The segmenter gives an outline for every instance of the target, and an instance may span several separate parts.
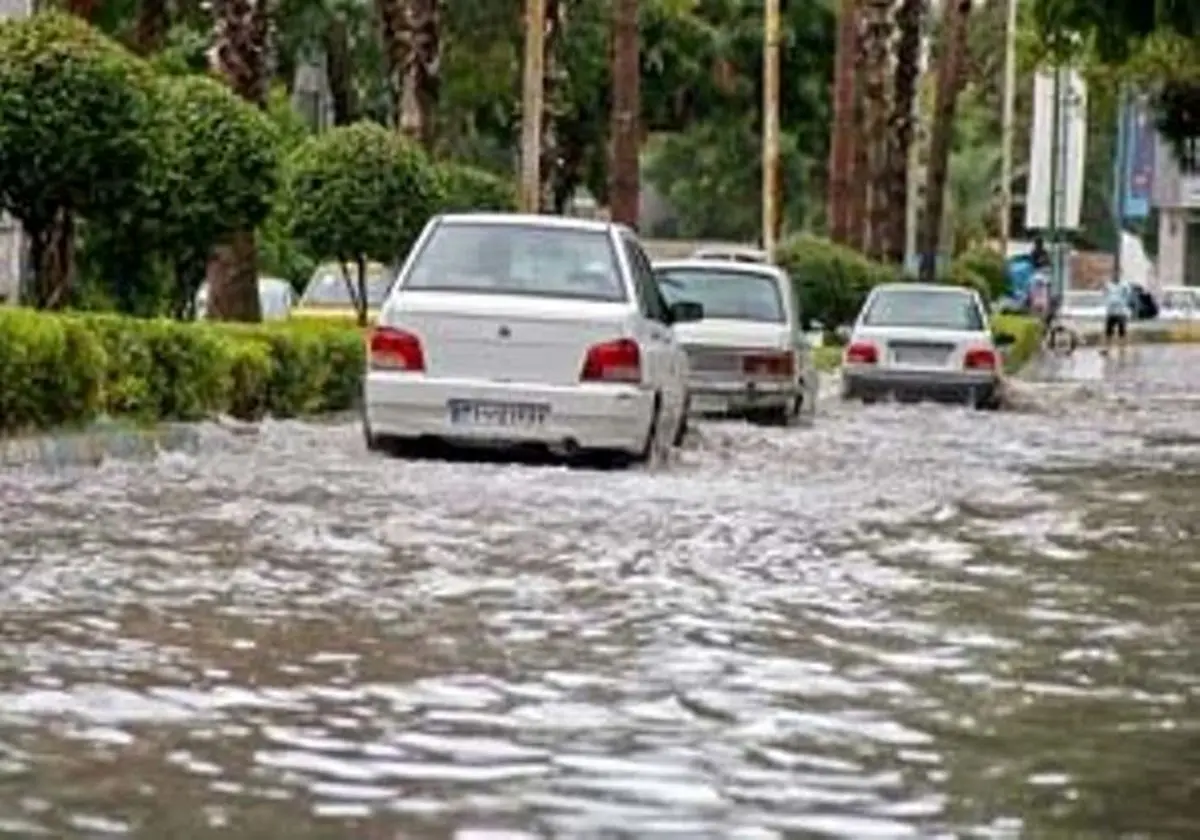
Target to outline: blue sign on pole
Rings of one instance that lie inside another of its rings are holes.
[[[1121,204],[1124,219],[1144,219],[1149,216],[1152,200],[1155,165],[1155,127],[1146,98],[1139,96],[1130,99],[1120,123],[1126,150],[1124,171],[1121,180],[1123,194]]]

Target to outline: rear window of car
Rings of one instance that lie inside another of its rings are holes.
[[[912,290],[880,290],[875,294],[863,315],[862,322],[864,326],[926,328],[962,331],[981,331],[985,329],[984,316],[972,295],[956,291]]]
[[[705,318],[740,320],[760,322],[782,323],[787,320],[778,280],[771,275],[742,271],[725,271],[715,268],[667,268],[655,271],[660,287],[669,304],[685,300],[703,305]]]
[[[305,305],[354,307],[354,301],[341,269],[337,267],[327,266],[317,269],[301,297],[301,303]],[[369,267],[366,280],[367,306],[372,307],[381,306],[390,290],[393,274],[382,267]],[[352,282],[357,283],[357,268],[351,265],[348,270]]]
[[[627,294],[610,236],[605,231],[526,224],[500,224],[452,222],[439,224],[420,250],[404,282],[404,289],[521,295],[614,302],[627,300]]]

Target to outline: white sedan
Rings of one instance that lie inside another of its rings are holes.
[[[648,260],[635,236],[623,226],[601,221],[514,214],[471,214],[436,216],[427,225],[402,268],[371,335],[364,391],[364,430],[369,449],[395,452],[430,439],[465,445],[531,445],[565,457],[595,455],[607,462],[630,463],[658,459],[667,452],[685,420],[687,359],[672,330],[674,323],[701,318],[701,307],[685,300],[669,307],[661,295]]]
[[[1004,382],[1002,360],[998,347],[1012,344],[1014,336],[1004,335],[993,337],[984,303],[974,290],[942,285],[895,283],[878,286],[870,293],[853,328],[843,358],[843,396],[849,399],[871,400],[890,395],[903,399],[926,399],[964,403],[977,407],[995,407],[1000,401]]]
[[[818,381],[807,337],[800,328],[798,307],[790,278],[781,268],[765,263],[726,261],[703,258],[657,262],[654,269],[667,300],[690,300],[703,306],[703,320],[677,326],[675,332],[689,353],[691,408],[695,413],[736,415],[773,424],[790,425],[800,419],[811,420],[815,412]]]

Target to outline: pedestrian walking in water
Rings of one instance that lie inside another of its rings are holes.
[[[1104,343],[1101,352],[1105,355],[1109,353],[1115,338],[1123,355],[1127,345],[1128,335],[1128,326],[1133,310],[1133,291],[1131,285],[1114,275],[1110,280],[1105,290],[1105,312]]]

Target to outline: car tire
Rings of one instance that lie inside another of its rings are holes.
[[[656,393],[654,401],[651,420],[644,445],[641,451],[631,458],[631,463],[653,465],[659,452],[658,431],[661,415],[661,397]]]
[[[689,431],[690,398],[684,403],[681,415],[673,440],[673,446],[677,448],[682,446]]]
[[[795,424],[799,416],[801,400],[797,399],[788,405],[759,411],[753,417],[754,421],[761,425],[776,427],[789,427]]]

